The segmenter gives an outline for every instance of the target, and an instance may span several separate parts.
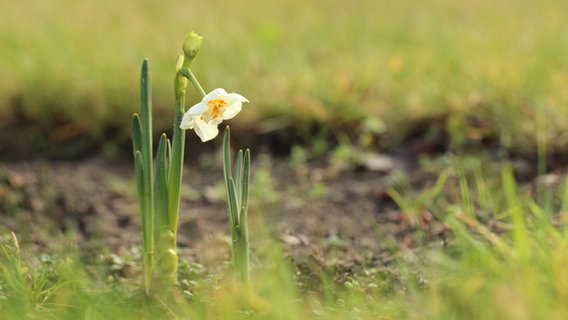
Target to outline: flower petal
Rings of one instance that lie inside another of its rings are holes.
[[[249,100],[248,99],[241,95],[236,93],[231,93],[226,96],[228,96],[228,100],[232,101],[233,100],[239,101],[242,102],[247,102],[248,104]]]
[[[230,119],[234,117],[241,111],[242,107],[242,102],[250,102],[246,98],[240,95],[235,93],[232,93],[227,95],[227,99],[229,104],[223,115],[223,119],[226,120]]]
[[[195,117],[194,120],[194,124],[195,124],[194,128],[196,133],[200,138],[203,142],[205,142],[211,140],[217,136],[219,132],[217,125],[220,123],[216,123],[212,122],[208,123],[204,121],[197,117]]]
[[[208,107],[206,102],[202,101],[192,106],[185,114],[188,115],[193,116],[202,114],[208,110]]]
[[[216,88],[207,94],[202,100],[205,104],[209,101],[217,98],[220,96],[227,96],[227,92],[224,89],[220,88]]]
[[[183,129],[193,129],[194,127],[194,116],[188,113],[185,113],[180,124],[180,128]]]
[[[239,101],[229,104],[229,105],[225,111],[222,116],[224,121],[225,120],[231,119],[234,117],[241,111],[242,107],[242,102]]]
[[[208,107],[207,103],[210,101],[219,97],[224,97],[229,96],[225,90],[221,88],[216,88],[218,89],[215,89],[209,93],[198,103],[189,108],[189,109],[186,113],[190,114],[191,115],[197,115],[205,113],[208,109]]]

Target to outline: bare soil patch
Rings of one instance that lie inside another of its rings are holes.
[[[310,281],[310,274],[323,270],[331,271],[334,278],[340,282],[348,277],[371,270],[388,270],[389,264],[399,256],[427,246],[444,247],[449,230],[426,211],[418,214],[419,223],[412,225],[387,193],[387,173],[395,167],[377,170],[366,167],[332,173],[325,165],[314,163],[301,168],[292,169],[286,161],[267,157],[259,157],[253,160],[252,176],[253,186],[250,212],[252,265],[261,265],[261,258],[255,254],[262,249],[264,238],[255,235],[267,235],[282,245],[288,257],[305,276],[301,281]],[[77,162],[35,161],[0,164],[0,214],[3,231],[14,230],[23,245],[46,251],[52,241],[62,234],[71,235],[84,255],[103,252],[120,254],[140,245],[141,238],[138,206],[134,188],[132,165],[126,160],[113,161],[97,158]],[[185,172],[178,236],[178,244],[182,258],[190,262],[210,266],[220,265],[230,260],[228,241],[229,230],[220,165],[216,163],[200,167],[187,166]],[[400,167],[410,177],[412,186],[418,190],[435,182],[438,175],[421,172],[415,165],[407,163]],[[402,164],[402,160],[392,157],[391,162]]]

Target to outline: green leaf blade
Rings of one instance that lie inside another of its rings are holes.
[[[250,150],[246,149],[244,154],[243,173],[242,179],[241,198],[241,206],[245,211],[245,215],[248,210],[249,187],[250,179]]]
[[[168,226],[169,222],[168,211],[168,196],[167,171],[168,167],[167,160],[167,135],[163,133],[159,141],[156,159],[156,164],[154,185],[155,205],[155,220],[156,222],[155,229],[158,230],[163,226]]]
[[[230,131],[229,126],[226,126],[224,134],[222,146],[223,154],[223,172],[224,176],[225,188],[227,196],[227,200],[229,217],[229,222],[232,228],[237,222],[235,219],[234,221],[230,206],[230,186],[229,179],[232,179],[231,167],[230,152]]]
[[[142,134],[140,121],[140,117],[136,112],[132,117],[132,130],[131,128],[132,134],[133,150],[134,154],[137,151],[141,151],[142,147]]]
[[[229,190],[228,195],[228,204],[230,219],[233,223],[231,224],[231,228],[232,238],[234,242],[236,233],[239,223],[239,211],[237,203],[236,196],[234,180],[231,178],[229,178],[228,187]]]
[[[242,191],[243,169],[243,154],[242,150],[239,150],[235,159],[234,170],[234,176],[233,178],[235,182],[235,191],[237,199],[237,204],[239,208],[241,205]]]

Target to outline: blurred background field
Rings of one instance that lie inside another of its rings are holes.
[[[135,318],[149,310],[164,317],[163,308],[134,295],[141,257],[131,244],[139,243],[139,222],[130,157],[130,115],[139,110],[139,76],[142,60],[149,57],[153,84],[155,134],[164,129],[170,134],[173,111],[173,68],[185,35],[193,30],[206,38],[192,69],[207,91],[219,87],[242,94],[251,101],[230,124],[235,147],[252,147],[254,157],[251,196],[251,219],[256,285],[269,304],[251,317],[232,292],[218,286],[228,255],[222,173],[211,154],[186,159],[191,186],[183,190],[180,279],[196,279],[181,285],[195,294],[185,306],[198,318],[259,318],[296,319],[319,315],[319,319],[436,318],[565,319],[568,284],[565,275],[567,239],[568,186],[565,158],[548,156],[568,152],[568,2],[557,0],[464,0],[244,1],[142,1],[0,0],[0,217],[0,245],[10,244],[14,251],[0,250],[0,305],[14,319],[22,318],[22,310],[59,318]],[[384,153],[374,168],[349,166],[360,150]],[[23,269],[16,237],[3,235],[7,229],[17,231],[23,257],[41,261]],[[188,151],[217,144],[202,144],[194,134],[188,134]],[[264,148],[290,153],[287,160],[265,155]],[[434,144],[440,154],[411,163]],[[280,249],[291,255],[290,270],[280,259]],[[83,161],[42,161],[46,158],[87,159]],[[190,91],[189,105],[199,100],[196,91]],[[330,161],[311,161],[319,155]],[[33,158],[39,161],[5,162]]]
[[[138,109],[139,69],[144,56],[151,61],[156,123],[160,129],[169,130],[173,112],[172,76],[175,60],[185,34],[193,30],[206,38],[193,70],[207,91],[219,87],[242,94],[252,101],[232,125],[248,130],[235,131],[236,135],[248,135],[252,144],[255,136],[288,129],[309,140],[314,127],[346,132],[353,141],[362,133],[385,137],[379,145],[384,148],[401,143],[417,123],[441,121],[441,130],[449,134],[457,147],[470,138],[489,136],[503,147],[519,150],[533,150],[537,140],[559,152],[568,148],[568,37],[567,2],[558,0],[457,1],[453,0],[393,1],[358,0],[349,2],[337,1],[290,0],[274,2],[260,1],[82,1],[20,1],[0,0],[0,120],[3,127],[0,139],[1,153],[14,152],[14,141],[22,142],[22,153],[48,150],[47,144],[69,146],[71,155],[89,152],[88,148],[110,152],[128,143],[130,115]],[[197,102],[197,93],[191,92],[191,102]]]

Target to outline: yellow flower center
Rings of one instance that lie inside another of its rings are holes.
[[[223,114],[226,109],[228,105],[228,103],[224,100],[221,98],[217,98],[219,99],[213,99],[207,102],[208,110],[201,115],[201,119],[207,122],[217,118]]]

